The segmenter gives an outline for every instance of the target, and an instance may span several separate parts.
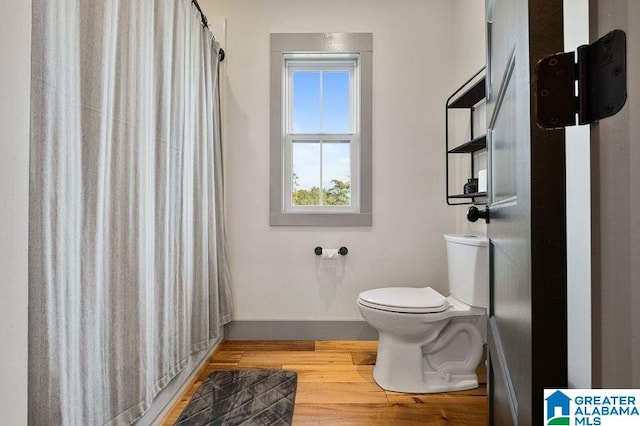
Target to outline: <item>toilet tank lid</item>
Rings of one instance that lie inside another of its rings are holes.
[[[437,312],[445,310],[448,306],[446,298],[438,292],[430,287],[419,288],[407,287],[393,287],[389,288],[382,288],[374,289],[362,292],[359,297],[362,300],[371,304],[387,307],[421,309],[431,312]]]
[[[450,242],[467,245],[487,247],[488,243],[488,238],[483,236],[464,235],[458,234],[445,234],[444,239]]]

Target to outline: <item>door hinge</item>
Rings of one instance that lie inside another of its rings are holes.
[[[552,54],[537,62],[535,71],[537,80],[535,98],[535,112],[538,125],[546,129],[561,128],[578,124],[592,123],[600,119],[614,115],[621,110],[626,101],[626,33],[621,30],[613,30],[592,44],[580,46],[577,50],[578,60],[576,64],[574,52]],[[576,113],[579,118],[576,124]]]

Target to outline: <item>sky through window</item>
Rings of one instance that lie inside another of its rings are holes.
[[[298,134],[351,134],[350,76],[348,71],[339,71],[294,71],[292,78],[293,87],[292,98],[292,132]],[[292,172],[295,176],[293,184],[300,189],[310,189],[314,187],[331,188],[335,179],[349,184],[351,171],[350,144],[346,141],[324,140],[321,147],[320,141],[296,140],[294,137],[292,149]],[[322,181],[320,186],[320,173],[322,172]],[[319,165],[322,157],[322,171]]]

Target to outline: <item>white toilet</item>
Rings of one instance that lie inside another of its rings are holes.
[[[397,287],[375,289],[362,292],[357,301],[359,309],[364,319],[379,332],[379,344],[376,364],[374,370],[374,379],[383,389],[409,393],[427,393],[444,392],[476,388],[478,384],[476,369],[481,361],[486,330],[486,309],[488,305],[488,240],[483,237],[456,235],[445,235],[447,249],[450,297],[446,297],[429,287],[419,288]]]

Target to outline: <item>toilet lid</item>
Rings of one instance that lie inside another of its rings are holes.
[[[392,288],[382,288],[370,290],[361,293],[358,299],[361,304],[367,306],[377,309],[394,312],[415,313],[428,313],[441,312],[447,309],[449,305],[445,297],[430,287],[418,288],[398,287]]]

